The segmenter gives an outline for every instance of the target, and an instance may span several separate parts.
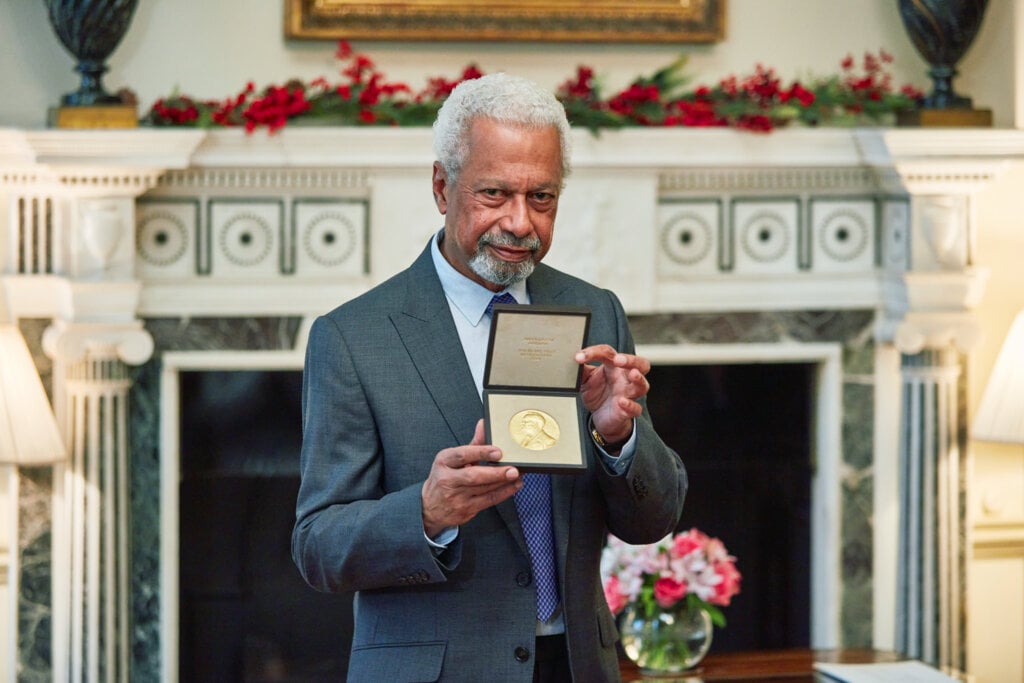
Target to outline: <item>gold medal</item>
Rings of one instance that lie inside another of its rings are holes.
[[[559,441],[560,433],[558,424],[552,416],[542,411],[534,409],[529,409],[515,413],[509,423],[509,431],[514,441],[524,448],[531,450],[545,450],[555,445]]]

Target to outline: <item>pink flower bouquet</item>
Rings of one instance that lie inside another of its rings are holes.
[[[647,615],[653,615],[659,608],[668,609],[685,599],[689,608],[706,610],[715,626],[725,626],[725,619],[719,607],[729,606],[732,597],[739,593],[741,576],[735,567],[736,558],[732,557],[719,539],[710,537],[695,528],[685,532],[668,536],[656,543],[645,545],[629,545],[611,534],[602,555],[600,568],[605,597],[613,614],[618,614],[633,602]]]

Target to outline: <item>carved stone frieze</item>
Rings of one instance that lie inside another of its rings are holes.
[[[155,186],[162,169],[146,170],[112,170],[104,168],[80,168],[78,169],[63,169],[54,176],[63,190],[73,197],[135,197]]]
[[[689,168],[660,173],[658,180],[659,191],[666,197],[677,193],[715,193],[724,192],[741,194],[746,193],[782,192],[791,193],[861,193],[877,191],[880,186],[876,173],[870,169],[862,168],[837,167],[833,168],[779,168],[765,169],[743,168],[716,169],[712,168]]]
[[[273,190],[347,190],[366,191],[370,182],[370,174],[367,170],[310,168],[304,169],[274,168],[227,168],[223,169],[190,169],[166,172],[160,179],[158,186],[161,190],[192,191],[199,192]]]

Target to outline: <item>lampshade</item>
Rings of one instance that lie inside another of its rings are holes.
[[[972,436],[976,439],[1012,443],[1024,443],[1024,310],[1018,314],[1002,347],[990,376],[972,426]]]
[[[8,314],[3,284],[0,280],[0,463],[23,465],[43,465],[63,460],[66,455],[66,448],[51,407],[24,338]]]

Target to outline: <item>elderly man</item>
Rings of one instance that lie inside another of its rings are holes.
[[[575,681],[583,683],[618,680],[615,624],[605,602],[599,575],[599,555],[609,531],[630,543],[654,542],[673,530],[681,512],[688,481],[680,458],[656,435],[645,409],[650,362],[636,355],[624,311],[615,295],[539,263],[551,245],[560,192],[569,169],[569,128],[563,108],[552,95],[525,79],[499,73],[460,84],[443,105],[434,127],[433,196],[445,223],[410,268],[317,320],[310,333],[304,376],[302,474],[292,546],[294,560],[308,583],[321,591],[357,591],[350,681]],[[481,393],[492,301],[588,307],[592,316],[587,342],[574,359],[584,367],[581,390],[590,436],[585,444],[587,468],[582,474],[527,474],[501,462],[501,450],[484,442]]]

